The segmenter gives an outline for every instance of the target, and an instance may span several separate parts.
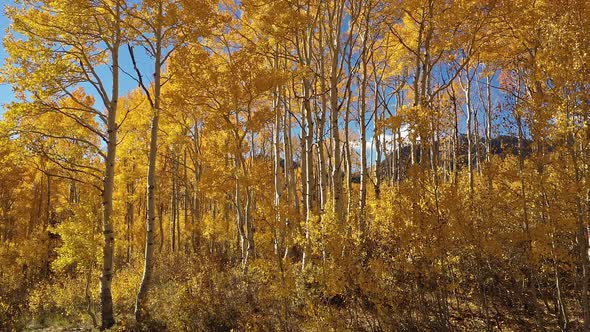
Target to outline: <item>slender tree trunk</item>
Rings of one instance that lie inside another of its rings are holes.
[[[490,77],[488,75],[486,78],[487,103],[486,112],[486,161],[490,162],[492,151],[491,152],[492,141],[492,98]]]
[[[105,164],[105,173],[103,182],[102,201],[102,229],[104,237],[103,250],[103,261],[101,275],[101,286],[100,290],[101,306],[101,329],[105,330],[113,326],[115,322],[113,311],[112,294],[111,288],[113,269],[113,261],[115,241],[112,219],[113,207],[113,198],[117,136],[118,126],[116,122],[116,116],[118,107],[119,79],[119,57],[120,35],[120,21],[116,21],[115,42],[112,48],[112,53],[111,57],[112,65],[112,82],[111,99],[107,115],[107,134],[108,140],[106,146],[107,150]],[[117,0],[115,11],[118,20],[121,16],[121,5]]]
[[[324,135],[327,111],[327,99],[326,95],[327,91],[326,84],[326,77],[324,47],[323,43],[325,36],[323,24],[319,24],[319,29],[320,29],[318,38],[319,46],[319,50],[320,88],[322,92],[321,99],[321,104],[316,128],[318,140],[317,144],[318,156],[319,205],[321,210],[324,211],[324,206],[326,202],[326,196],[329,185],[328,174],[329,170],[327,168],[326,164],[324,140]]]
[[[126,203],[126,213],[125,217],[126,223],[127,251],[126,249],[127,257],[127,263],[129,264],[131,261],[133,242],[132,230],[134,219],[134,205],[133,200],[129,199]],[[128,195],[133,195],[135,190],[134,184],[130,182],[127,185],[127,189]]]
[[[170,206],[170,224],[169,229],[171,241],[171,252],[175,252],[176,246],[176,203],[177,205],[176,198],[176,163],[174,155],[170,158],[171,168],[171,177]]]
[[[164,204],[161,200],[160,203],[158,207],[158,211],[159,231],[159,236],[160,240],[159,247],[159,252],[162,252],[164,245],[164,228],[163,224],[164,222],[163,218],[164,212]],[[147,210],[146,212],[146,220],[147,218]]]
[[[180,156],[176,155],[176,165],[175,174],[176,184],[175,188],[176,192],[176,199],[175,197],[176,205],[176,229],[177,247],[177,251],[180,251],[182,247],[181,234],[181,196],[180,173],[179,175],[180,169],[180,162],[179,157]]]
[[[380,199],[381,187],[381,180],[382,176],[381,171],[382,146],[380,137],[382,134],[381,132],[373,132],[373,140],[375,147],[375,161],[374,184],[374,188],[376,199]],[[375,81],[374,111],[375,124],[376,123],[381,120],[379,114],[379,88],[379,81],[376,76]],[[384,142],[383,147],[386,149],[386,144]],[[383,134],[385,133],[383,128]],[[374,126],[375,129],[377,126]],[[385,151],[386,156],[386,150]]]
[[[344,146],[345,170],[347,194],[347,197],[346,222],[351,218],[353,205],[352,176],[352,160],[350,142],[350,128],[349,128],[351,108],[352,98],[352,58],[352,49],[348,53],[346,62],[349,71],[349,75],[346,93],[348,97],[346,103],[344,118]],[[348,43],[350,48],[352,48],[352,31],[354,26],[354,21],[351,25],[351,33],[349,34]]]
[[[305,156],[306,154],[304,173],[305,171],[305,204],[307,208],[305,222],[305,238],[306,243],[302,258],[302,271],[305,267],[309,235],[309,229],[314,210],[314,198],[313,155],[313,122],[311,106],[309,100],[311,93],[311,86],[306,78],[304,81],[304,89],[305,99],[303,103],[304,105],[305,119],[305,128],[304,132],[305,138]]]
[[[185,147],[183,153],[183,183],[184,187],[183,200],[183,212],[184,217],[183,220],[186,229],[188,222],[189,218],[188,214],[190,203],[190,199],[188,179],[188,166],[187,162],[188,160],[187,156],[188,152],[188,148]],[[185,252],[188,253],[189,251],[188,240],[185,245]],[[180,238],[180,229],[179,227],[179,240]]]
[[[458,108],[457,101],[454,89],[452,85],[451,86],[452,93],[451,97],[453,105],[454,116],[453,119],[454,123],[453,130],[453,149],[452,154],[453,184],[457,187],[458,179],[458,167],[459,149],[461,144],[459,132]]]
[[[473,162],[472,149],[472,109],[471,92],[472,80],[469,71],[469,66],[465,66],[467,82],[465,87],[460,79],[460,82],[463,87],[466,103],[466,125],[467,147],[467,162],[469,185],[469,190],[471,197],[473,194],[474,186],[473,175],[473,171],[472,160]]]
[[[275,226],[275,230],[281,223],[281,210],[280,212],[282,191],[280,177],[281,169],[280,160],[280,143],[281,121],[281,115],[279,104],[279,88],[277,87],[274,92],[273,97],[273,110],[275,114],[273,133],[273,168],[274,190]],[[284,243],[283,242],[284,236],[282,236],[280,241],[275,234],[275,254],[278,255]],[[278,70],[278,48],[277,46],[273,64]],[[283,169],[286,169],[288,161],[287,163],[286,157],[283,161]]]
[[[135,315],[138,322],[146,318],[147,311],[145,307],[145,302],[150,285],[153,268],[154,238],[155,212],[156,169],[157,143],[157,136],[159,117],[159,104],[154,110],[151,127],[151,131],[150,148],[148,160],[147,193],[147,218],[146,237],[145,260],[143,275],[136,302]],[[164,235],[162,231],[161,237]]]
[[[155,39],[154,72],[154,88],[150,134],[150,141],[148,157],[147,188],[147,209],[146,232],[145,257],[144,269],[141,282],[136,300],[135,309],[135,317],[138,324],[143,322],[150,316],[146,305],[153,271],[154,237],[155,214],[156,176],[156,170],[158,139],[158,131],[160,110],[162,43],[162,17],[163,13],[162,4],[159,2],[156,23]]]
[[[362,75],[360,89],[359,127],[360,135],[360,153],[361,157],[359,203],[359,227],[361,234],[361,241],[364,243],[366,232],[365,210],[367,193],[367,152],[366,127],[367,129],[366,118],[367,104],[366,99],[368,76],[368,53],[369,51],[367,46],[369,34],[369,29],[368,25],[369,21],[369,10],[367,7],[366,12],[366,22],[365,30],[363,34],[362,45]]]
[[[103,263],[101,279],[101,320],[102,322],[101,329],[107,329],[114,325],[115,321],[113,316],[111,288],[113,268],[114,242],[115,241],[112,220],[113,203],[112,200],[113,194],[116,145],[116,137],[117,127],[113,114],[117,111],[110,111],[108,119],[108,132],[107,155],[105,164],[104,188],[102,193],[103,211],[103,232],[104,236],[103,255]],[[117,108],[116,101],[112,103],[113,110]]]
[[[282,97],[285,98],[285,105],[283,121],[283,142],[285,158],[285,167],[284,171],[285,177],[285,185],[287,189],[288,199],[289,201],[294,203],[296,214],[298,215],[300,210],[299,207],[300,202],[297,194],[296,185],[295,166],[293,160],[293,151],[291,133],[291,115],[289,114],[290,104],[286,101],[287,97],[285,92]]]
[[[333,188],[332,196],[335,219],[338,223],[342,223],[344,218],[343,203],[343,180],[341,148],[341,144],[338,121],[340,112],[339,97],[339,89],[338,85],[340,76],[341,46],[341,41],[340,34],[345,1],[337,1],[334,5],[333,14],[330,15],[334,23],[333,28],[328,34],[330,38],[328,40],[331,54],[330,83],[330,127],[332,151],[332,158],[333,162],[331,175]]]
[[[194,131],[192,144],[193,142],[194,152],[193,158],[194,175],[193,173],[194,181],[193,194],[194,196],[191,202],[192,206],[192,226],[191,235],[192,243],[194,251],[197,251],[200,245],[200,236],[197,231],[196,223],[201,220],[201,206],[202,202],[200,198],[199,192],[200,174],[200,165],[199,161],[200,155],[199,134],[199,130],[197,121],[195,121],[193,129]]]
[[[236,209],[236,225],[238,233],[238,243],[241,250],[241,254],[242,268],[245,272],[246,267],[247,257],[247,237],[244,224],[245,224],[244,219],[245,219],[243,210],[241,197],[242,195],[241,191],[241,187],[239,178],[236,179],[235,192],[234,202]],[[238,168],[237,163],[235,168]]]

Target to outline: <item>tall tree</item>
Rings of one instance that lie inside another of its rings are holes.
[[[52,98],[69,97],[75,102],[73,107],[55,110],[75,120],[78,125],[100,137],[104,144],[99,147],[105,150],[101,155],[104,159],[104,171],[101,189],[103,230],[104,239],[101,284],[101,329],[107,329],[115,323],[113,312],[111,285],[113,272],[114,236],[112,217],[113,211],[113,197],[118,124],[116,120],[119,95],[119,49],[124,39],[122,26],[124,2],[119,0],[109,1],[23,1],[16,6],[7,8],[7,14],[11,21],[11,33],[5,37],[5,43],[9,56],[4,74],[15,90],[25,101],[42,104]],[[73,93],[73,89],[84,84],[93,89],[101,102],[103,109],[89,105]],[[95,126],[80,115],[89,114],[100,120],[101,126]],[[107,71],[102,68],[109,66]]]
[[[163,76],[166,63],[176,49],[182,46],[189,37],[195,39],[203,36],[209,28],[211,17],[211,7],[209,1],[190,2],[158,0],[156,1],[144,1],[127,9],[129,27],[132,32],[133,39],[128,47],[136,75],[136,79],[150,105],[151,115],[150,136],[147,175],[147,210],[145,260],[144,271],[141,284],[137,295],[135,311],[136,320],[140,323],[148,318],[149,314],[145,304],[149,290],[153,267],[154,239],[154,228],[156,215],[155,206],[157,180],[156,175],[159,123],[162,104],[162,88],[170,78]],[[148,56],[153,59],[153,82],[149,83],[144,80],[141,70],[138,66],[135,53],[132,44],[140,45]],[[173,205],[172,212],[176,217],[176,212]],[[176,234],[173,228],[171,234]]]

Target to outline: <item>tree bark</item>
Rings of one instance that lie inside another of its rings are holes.
[[[153,269],[154,239],[155,212],[156,176],[156,170],[158,139],[158,131],[160,111],[161,78],[162,54],[162,20],[163,12],[162,3],[158,3],[155,33],[154,34],[155,40],[153,45],[155,50],[154,59],[154,88],[152,104],[152,115],[150,133],[150,141],[148,157],[147,188],[147,208],[145,258],[143,275],[137,296],[135,306],[135,318],[138,323],[143,323],[150,316],[146,305]],[[146,94],[148,90],[144,87]]]
[[[118,107],[119,79],[119,49],[121,40],[120,31],[121,4],[117,1],[115,10],[116,16],[115,41],[112,47],[111,59],[112,63],[112,87],[110,105],[106,108],[108,109],[106,125],[107,125],[107,137],[105,167],[102,196],[102,230],[104,235],[100,293],[101,305],[101,330],[105,330],[113,326],[115,322],[113,311],[112,294],[111,288],[113,269],[113,261],[115,241],[112,219],[113,207],[113,197],[118,124],[116,122],[116,116]]]

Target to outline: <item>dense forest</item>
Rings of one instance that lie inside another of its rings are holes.
[[[6,58],[0,70],[0,82],[10,85],[15,97],[5,102],[0,121],[0,330],[38,329],[42,327],[152,331],[590,331],[590,2],[581,0],[15,0],[3,8],[10,25],[2,37]]]

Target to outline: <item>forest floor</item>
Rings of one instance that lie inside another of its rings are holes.
[[[27,325],[23,331],[30,332],[80,332],[95,331],[91,325],[85,326],[66,326],[69,325],[62,322],[48,323],[43,325],[36,322],[33,322]]]
[[[85,332],[88,331],[92,331],[94,330],[90,327],[51,327],[53,326],[47,327],[41,327],[27,326],[24,331],[47,332],[68,332],[81,331]]]

